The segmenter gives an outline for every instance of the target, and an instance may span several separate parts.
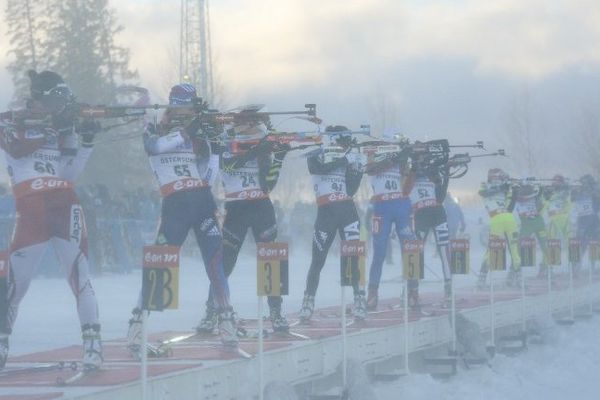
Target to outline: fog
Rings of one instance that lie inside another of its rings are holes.
[[[600,1],[540,0],[223,0],[210,2],[213,62],[216,92],[214,105],[225,111],[246,103],[264,103],[268,111],[303,109],[305,103],[315,103],[323,125],[343,125],[355,130],[366,123],[375,137],[391,127],[412,140],[448,139],[451,145],[472,145],[482,140],[486,150],[459,148],[452,150],[473,155],[505,149],[506,156],[473,159],[465,176],[451,181],[449,191],[466,207],[466,237],[472,237],[474,275],[479,269],[485,250],[479,239],[488,235],[487,214],[476,191],[490,168],[500,167],[516,178],[534,177],[548,179],[559,173],[575,180],[584,174],[600,175],[600,27]],[[141,143],[142,122],[117,130],[117,136],[131,134],[128,138],[100,140],[76,189],[86,214],[90,246],[90,269],[97,280],[100,303],[107,318],[105,334],[112,339],[123,336],[138,293],[143,245],[153,243],[161,211],[159,190]],[[554,349],[568,348],[558,359],[565,364],[578,364],[584,380],[594,380],[587,375],[600,352],[592,334],[599,326],[597,320],[579,325],[573,331],[583,341],[575,343],[562,331],[521,359],[496,358],[496,368],[472,370],[446,385],[423,375],[409,377],[399,383],[374,385],[379,398],[396,398],[399,390],[417,399],[425,394],[442,398],[477,398],[494,381],[499,389],[488,398],[526,398],[562,372],[554,364],[524,383],[519,376],[554,358]],[[116,43],[131,52],[129,66],[139,74],[129,82],[150,89],[152,103],[165,103],[170,87],[179,80],[179,0],[113,0],[109,2],[122,29],[114,37]],[[293,151],[286,158],[274,192],[280,240],[289,242],[297,268],[292,270],[293,292],[288,301],[290,314],[300,309],[310,257],[316,209],[312,185],[303,152]],[[15,355],[79,342],[76,316],[66,286],[54,279],[62,274],[53,253],[46,252],[31,296],[23,303],[23,316],[16,326]],[[195,240],[189,238],[183,248],[184,270],[197,280],[184,282],[184,312],[151,324],[151,330],[188,329],[200,316],[207,282]],[[249,234],[240,256],[242,272],[230,283],[237,309],[248,318],[254,311],[254,243]],[[13,106],[15,87],[8,68],[14,57],[6,28],[0,23],[0,112]],[[10,193],[0,193],[0,248],[8,247],[16,215]],[[338,255],[337,241],[329,254],[322,306],[337,302]],[[369,226],[368,209],[372,191],[366,175],[355,198],[363,225]],[[398,296],[400,271],[385,266],[382,294]],[[35,302],[45,303],[44,293],[59,293],[61,310],[55,319],[46,303],[36,315]],[[561,382],[561,392],[546,388],[537,397],[557,398],[567,394],[566,386],[578,381],[574,373]],[[36,339],[38,318],[62,337]],[[282,130],[315,128],[294,120],[277,126]],[[214,189],[222,218],[224,198],[219,180]],[[582,385],[581,398],[599,393],[594,385]],[[9,179],[4,167],[0,167],[0,187],[8,189]],[[9,0],[0,0],[0,21],[4,21]],[[475,286],[476,276],[468,276],[462,287]],[[431,246],[428,263],[438,265]],[[370,242],[369,230],[363,226],[362,237]],[[573,355],[591,348],[589,357]],[[427,271],[430,282],[440,277]],[[122,289],[113,297],[114,286]],[[62,318],[71,318],[66,328]],[[202,285],[200,300],[197,282]],[[400,258],[396,249],[396,267]]]

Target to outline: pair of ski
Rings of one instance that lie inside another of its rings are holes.
[[[56,386],[66,386],[72,384],[93,373],[101,369],[95,368],[85,368],[79,363],[74,361],[70,362],[60,361],[61,362],[47,363],[27,366],[23,367],[6,369],[7,370],[0,371],[0,378],[16,376],[41,372],[56,371],[77,371],[75,374],[67,378],[60,376],[56,377]]]
[[[309,336],[297,332],[291,331],[270,331],[266,329],[263,329],[263,339],[272,338],[279,338],[286,339],[284,338],[295,339],[310,340]],[[238,337],[243,338],[254,339],[258,339],[259,335],[259,331],[257,329],[249,330],[243,327],[238,327]],[[290,324],[290,326],[294,326],[298,325],[298,321],[295,323]]]
[[[162,358],[171,357],[173,354],[173,345],[195,339],[208,339],[214,337],[212,335],[201,332],[193,332],[195,333],[185,334],[161,341],[157,344],[148,343],[146,346],[146,350],[149,357],[154,358]],[[229,346],[225,344],[220,345],[216,344],[208,344],[208,347],[212,347],[225,352],[236,354],[242,358],[251,359],[253,356],[236,345]],[[136,358],[140,359],[140,346],[129,346],[129,349]]]
[[[80,367],[77,362],[66,362],[62,361],[60,362],[46,363],[14,368],[8,368],[4,370],[0,370],[0,378],[9,377],[25,374],[33,373],[38,372],[44,372],[58,370],[76,370]]]

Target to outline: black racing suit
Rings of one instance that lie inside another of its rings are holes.
[[[338,173],[339,182],[332,181],[331,185],[340,185],[336,188],[339,192],[319,197],[318,188],[319,183],[315,183],[318,207],[317,216],[314,226],[314,232],[312,250],[312,260],[307,278],[305,295],[315,296],[319,283],[320,273],[325,263],[329,249],[338,231],[341,240],[360,240],[360,223],[357,211],[352,197],[358,189],[362,176],[362,171],[353,164],[349,164],[347,158],[343,157],[328,163],[324,163],[319,153],[308,158],[308,168],[311,175],[317,179]],[[353,276],[353,287],[355,295],[364,294],[359,285],[359,276]]]
[[[223,256],[225,274],[228,278],[234,268],[248,229],[251,229],[255,242],[274,242],[277,236],[277,225],[274,208],[268,194],[276,185],[287,150],[280,145],[269,142],[263,142],[240,155],[223,152],[220,163],[222,175],[233,174],[237,171],[252,165],[258,169],[258,185],[260,189],[252,193],[259,193],[256,198],[230,199],[227,193],[225,206],[226,214],[223,226]],[[270,308],[281,308],[282,296],[268,296],[268,303]],[[244,178],[244,184],[251,185],[252,176]]]
[[[414,212],[414,232],[419,240],[426,241],[429,231],[433,231],[438,253],[441,260],[446,292],[448,291],[451,274],[449,263],[449,235],[446,212],[443,206],[443,202],[446,196],[449,182],[447,164],[437,165],[423,165],[415,163],[411,172],[412,189],[410,197]],[[418,279],[410,279],[408,283],[409,289],[414,291],[418,290],[419,283]],[[430,187],[434,188],[432,193]]]

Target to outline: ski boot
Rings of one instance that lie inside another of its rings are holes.
[[[196,333],[204,335],[210,335],[214,333],[215,328],[217,328],[218,322],[218,314],[211,301],[206,301],[206,312],[204,318],[202,318],[196,328]]]
[[[6,363],[8,357],[9,347],[9,338],[8,334],[2,334],[4,333],[0,334],[0,369],[1,371],[4,367]]]
[[[364,291],[360,290],[358,293],[354,295],[354,299],[353,314],[355,319],[360,320],[364,320],[367,315],[367,303],[365,298]]]
[[[218,329],[222,344],[228,347],[237,347],[238,343],[237,325],[235,319],[235,314],[233,311],[232,307],[227,307],[227,308],[218,313]]]
[[[272,324],[273,331],[276,333],[285,333],[289,332],[289,325],[287,320],[285,316],[281,312],[281,306],[274,306],[270,308],[270,320]]]
[[[370,311],[374,311],[377,309],[378,301],[378,288],[374,286],[369,286],[367,298],[367,310]]]
[[[408,307],[412,310],[419,311],[421,307],[419,299],[418,288],[409,288],[408,293]]]
[[[129,320],[129,326],[127,334],[127,345],[128,349],[134,353],[138,354],[140,350],[141,346],[142,338],[142,311],[138,308],[134,308],[132,312],[132,316]]]
[[[309,322],[313,314],[314,310],[315,296],[310,295],[305,293],[303,300],[301,309],[299,313],[299,317],[301,324],[305,324]]]
[[[102,347],[100,332],[100,324],[86,324],[82,326],[82,334],[84,355],[83,356],[83,370],[95,370],[100,368],[103,362]]]

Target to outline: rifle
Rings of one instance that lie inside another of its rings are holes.
[[[264,142],[269,142],[275,145],[279,145],[283,147],[287,146],[291,146],[292,143],[298,143],[299,145],[294,147],[290,147],[287,151],[298,150],[322,144],[320,135],[314,135],[314,132],[272,132],[261,138],[246,140],[231,140],[227,141],[229,152],[233,154],[242,154],[254,147]]]
[[[468,165],[472,160],[474,158],[479,158],[497,156],[505,156],[505,151],[501,149],[493,153],[472,155],[468,153],[461,153],[455,154],[449,158],[448,162],[449,172],[449,178],[457,179],[463,177],[468,171]]]

